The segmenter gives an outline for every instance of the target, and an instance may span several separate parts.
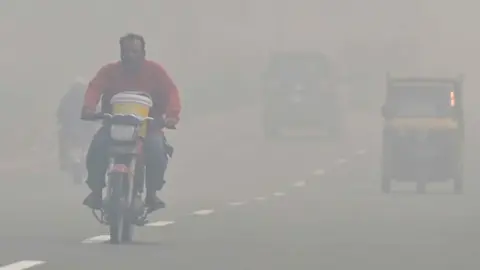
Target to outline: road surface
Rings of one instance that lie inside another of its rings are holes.
[[[36,164],[25,163],[26,168],[14,171],[3,168],[0,243],[0,270],[33,269],[37,270],[116,269],[210,269],[248,270],[259,269],[358,269],[423,269],[478,269],[480,262],[479,242],[480,218],[477,209],[480,202],[480,185],[475,182],[479,175],[475,169],[475,155],[480,145],[478,138],[468,138],[466,194],[451,195],[453,184],[429,185],[429,195],[416,195],[412,184],[394,184],[395,193],[388,195],[381,194],[378,176],[379,146],[379,119],[362,115],[351,115],[347,136],[337,141],[297,139],[269,142],[263,140],[256,109],[245,109],[223,115],[211,116],[184,124],[169,139],[177,147],[168,174],[168,182],[162,194],[169,207],[153,215],[149,226],[137,230],[134,245],[114,246],[105,243],[106,228],[98,224],[81,202],[88,191],[85,186],[73,186],[67,177],[56,172],[55,163],[47,155]],[[474,135],[474,128],[468,131]]]

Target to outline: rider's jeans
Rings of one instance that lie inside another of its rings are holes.
[[[165,149],[164,134],[157,132],[151,132],[146,137],[144,147],[146,170],[145,174],[147,191],[156,191],[161,190],[165,182],[164,176],[168,161],[167,153]],[[103,189],[105,186],[105,176],[108,164],[108,159],[107,150],[109,137],[108,135],[108,127],[101,127],[94,136],[89,148],[86,161],[86,165],[88,174],[87,184],[93,192],[93,190]]]

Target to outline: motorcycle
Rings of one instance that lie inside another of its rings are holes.
[[[74,184],[82,184],[86,176],[86,169],[84,161],[85,159],[86,153],[86,149],[83,148],[79,146],[70,150],[70,166],[69,170],[72,175],[73,180]]]
[[[76,132],[71,130],[68,132],[62,131],[58,132],[61,137],[61,141],[59,142],[60,154],[59,152],[60,160],[59,159],[61,171],[69,175],[73,181],[74,185],[78,185],[83,183],[86,177],[86,172],[85,159],[88,148],[88,142],[85,142],[85,136],[82,138],[78,138],[81,136],[79,131]]]
[[[144,117],[132,114],[111,114],[97,113],[94,120],[103,120],[103,125],[108,128],[110,132],[109,151],[109,164],[107,172],[106,187],[106,197],[104,200],[103,208],[98,216],[96,211],[92,210],[94,217],[102,224],[109,226],[110,236],[110,243],[115,244],[132,241],[135,226],[143,226],[148,223],[147,216],[154,210],[145,206],[141,196],[143,192],[145,184],[145,165],[143,157],[143,148],[144,138],[138,133],[145,122],[148,126],[154,119],[150,117]],[[165,122],[160,119],[155,121],[161,128],[165,127]]]

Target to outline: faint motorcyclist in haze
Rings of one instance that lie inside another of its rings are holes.
[[[94,133],[97,126],[95,123],[89,123],[78,119],[78,112],[82,107],[82,102],[85,91],[87,87],[87,81],[81,77],[77,77],[68,90],[61,99],[56,113],[58,130],[58,151],[60,168],[63,172],[67,170],[70,159],[69,151],[75,146],[88,147],[89,140]]]

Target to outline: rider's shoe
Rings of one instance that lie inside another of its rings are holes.
[[[90,208],[96,210],[100,210],[102,207],[102,202],[103,204],[102,197],[102,192],[101,190],[99,191],[93,191],[87,196],[83,202],[83,205],[85,205]]]
[[[165,203],[155,194],[157,193],[148,193],[148,191],[145,199],[145,203],[149,210],[153,212],[153,211],[164,208],[166,207]]]

